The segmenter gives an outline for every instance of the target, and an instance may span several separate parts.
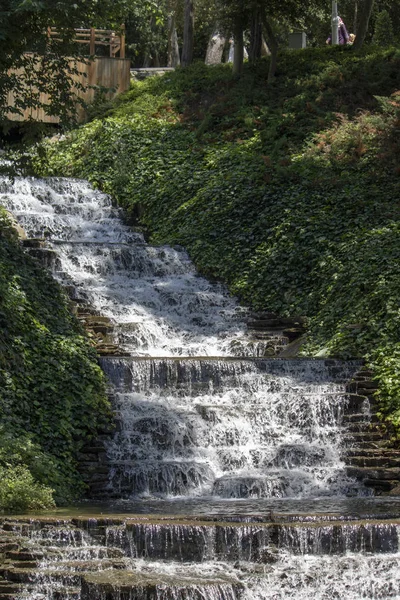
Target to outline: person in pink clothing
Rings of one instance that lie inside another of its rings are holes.
[[[338,37],[339,45],[344,45],[349,43],[350,38],[347,30],[345,25],[343,21],[339,16],[338,18]],[[326,41],[327,45],[332,43],[332,36],[330,35]]]

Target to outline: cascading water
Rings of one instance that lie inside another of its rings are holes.
[[[108,480],[98,494],[118,501],[119,509],[198,515],[214,514],[215,524],[188,522],[139,523],[109,528],[101,546],[94,550],[88,541],[90,560],[109,555],[110,548],[123,548],[125,562],[117,566],[99,562],[98,573],[84,579],[81,591],[62,593],[42,578],[23,598],[45,598],[195,600],[307,599],[312,595],[317,599],[399,598],[398,525],[378,525],[362,530],[361,525],[337,526],[272,526],[279,511],[304,513],[321,502],[325,511],[344,505],[346,498],[367,498],[368,490],[347,475],[343,461],[342,418],[347,404],[346,383],[359,368],[357,361],[265,358],[265,341],[251,338],[245,325],[246,313],[219,285],[199,277],[185,252],[178,248],[148,246],[141,235],[124,225],[108,197],[81,181],[17,179],[13,182],[0,181],[0,200],[24,228],[30,238],[46,238],[47,247],[53,250],[51,267],[57,280],[73,289],[74,297],[114,322],[114,340],[127,356],[101,358],[101,365],[110,381],[117,425],[115,435],[107,441]],[[65,570],[83,551],[72,547]],[[116,576],[115,569],[121,569],[125,575]],[[37,536],[30,536],[31,543],[38,543]],[[49,564],[40,566],[47,574]]]
[[[339,365],[305,360],[289,361],[276,359],[196,360],[153,360],[104,359],[101,364],[118,391],[116,405],[119,428],[108,448],[110,462],[112,466],[111,489],[114,495],[125,497],[133,495],[190,496],[214,496],[226,498],[316,497],[360,493],[360,486],[346,476],[344,466],[340,459],[340,420],[346,400],[340,380],[334,374]],[[349,377],[355,365],[349,364],[339,372],[341,378]]]

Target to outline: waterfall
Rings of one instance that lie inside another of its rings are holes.
[[[248,314],[224,288],[199,276],[183,248],[148,245],[143,236],[123,223],[122,216],[109,197],[79,180],[20,178],[0,181],[0,203],[16,217],[29,237],[46,239],[48,266],[75,301],[111,322],[109,335],[121,351],[119,356],[103,356],[99,359],[109,383],[116,424],[115,433],[104,440],[106,456],[102,465],[105,478],[97,496],[133,513],[154,513],[142,518],[125,516],[122,521],[90,525],[70,521],[32,527],[25,536],[36,550],[37,568],[34,574],[9,571],[10,581],[30,583],[19,598],[64,598],[86,600],[198,600],[327,599],[400,598],[399,586],[398,523],[387,518],[368,523],[356,513],[376,505],[367,488],[347,474],[344,456],[343,417],[350,400],[345,386],[359,368],[359,361],[272,358],[267,355],[265,339],[255,338],[247,328]],[[337,522],[328,515],[306,524],[304,512],[334,512]],[[299,522],[291,522],[287,514],[300,512]],[[343,520],[347,510],[353,520],[349,524]]]
[[[235,352],[243,350],[243,343],[233,343],[246,339],[245,313],[221,286],[198,276],[186,253],[182,249],[148,246],[142,236],[123,224],[109,197],[80,181],[19,179],[9,189],[3,184],[2,203],[15,215],[30,237],[45,237],[49,248],[57,253],[52,267],[56,278],[73,286],[77,296],[115,323],[117,341],[129,357],[102,358],[102,365],[113,387],[118,430],[107,448],[110,470],[109,492],[113,497],[150,496],[215,496],[223,498],[293,498],[364,494],[360,486],[347,477],[341,458],[340,424],[346,402],[345,385],[358,366],[353,362],[302,360],[293,361],[260,359],[252,343],[253,356],[235,357]]]

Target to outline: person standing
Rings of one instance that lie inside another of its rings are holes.
[[[347,29],[343,21],[339,16],[338,18],[338,41],[339,45],[344,45],[349,43],[349,39],[350,39]],[[326,39],[326,44],[331,44],[332,42],[332,37],[331,35]]]

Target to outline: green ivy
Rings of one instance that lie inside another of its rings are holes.
[[[23,252],[11,228],[4,210],[0,208],[0,467],[4,468],[4,481],[9,482],[0,485],[0,508],[9,508],[16,496],[10,489],[18,489],[20,479],[37,491],[38,497],[51,498],[50,488],[54,490],[54,497],[58,503],[65,503],[82,494],[84,487],[76,468],[78,453],[84,442],[96,435],[97,430],[109,420],[110,410],[105,391],[104,375],[97,363],[97,356],[79,323],[70,311],[67,298],[61,288],[36,261]],[[8,499],[1,500],[3,491]]]

